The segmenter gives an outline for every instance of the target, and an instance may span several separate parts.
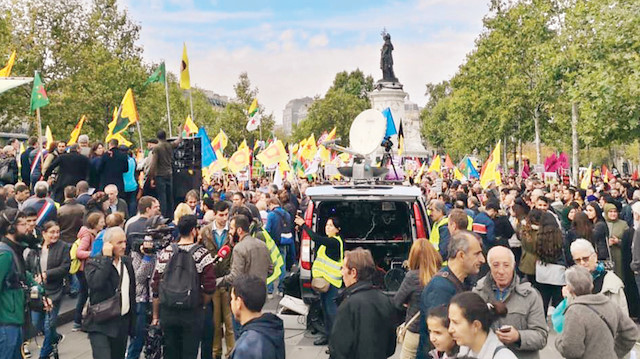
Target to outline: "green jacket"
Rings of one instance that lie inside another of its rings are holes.
[[[22,288],[12,289],[7,287],[6,278],[15,272],[13,257],[13,252],[5,251],[0,251],[0,325],[14,325],[23,326],[25,319],[25,294]],[[32,275],[26,272],[26,283],[30,287],[37,284],[34,280]]]

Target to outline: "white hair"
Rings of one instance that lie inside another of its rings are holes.
[[[124,231],[121,227],[117,226],[106,229],[103,237],[103,241],[106,242],[110,242],[113,240],[114,236],[120,234],[126,237],[126,235]]]
[[[574,265],[566,270],[565,275],[565,279],[567,286],[569,286],[573,293],[577,296],[586,295],[591,293],[593,289],[593,278],[591,273],[587,269],[583,267],[578,265]]]
[[[115,189],[116,193],[118,193],[118,189],[116,185],[114,184],[108,184],[110,185],[106,185],[104,189],[105,193],[109,190],[114,189]]]
[[[631,207],[634,214],[640,215],[640,202],[635,202]],[[634,199],[635,197],[635,192],[634,194]],[[636,192],[639,192],[637,189]]]
[[[592,243],[585,239],[581,238],[577,239],[572,243],[570,247],[570,251],[573,256],[574,252],[581,251],[587,251],[591,254],[595,253],[595,250],[592,244]]]
[[[487,256],[487,263],[491,263],[491,261],[492,253],[496,250],[501,247],[507,250],[510,255],[511,263],[515,265],[516,261],[514,253],[509,248],[502,246],[495,246],[488,251]]]
[[[78,143],[89,143],[89,139],[88,135],[84,134],[83,134],[78,137]]]

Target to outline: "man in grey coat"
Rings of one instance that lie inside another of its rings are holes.
[[[519,278],[515,273],[515,258],[513,252],[508,248],[501,246],[497,246],[490,249],[486,258],[491,270],[487,275],[479,280],[473,291],[480,295],[485,301],[502,302],[507,306],[508,314],[504,317],[497,320],[493,325],[499,340],[516,354],[517,358],[526,358],[535,359],[540,358],[539,351],[543,349],[547,343],[548,331],[542,300],[537,291],[527,282],[521,282]]]
[[[584,267],[574,265],[565,272],[566,284],[563,288],[563,294],[567,299],[569,303],[565,312],[563,331],[556,339],[555,345],[560,354],[565,358],[599,359],[608,358],[623,358],[634,346],[639,335],[638,329],[633,321],[623,313],[619,306],[612,302],[602,293],[592,294],[593,282],[592,274]]]

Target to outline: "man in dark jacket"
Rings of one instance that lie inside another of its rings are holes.
[[[230,359],[285,359],[284,329],[283,321],[274,314],[261,312],[266,300],[266,291],[263,279],[250,275],[241,275],[233,283],[231,294],[231,308],[236,319],[241,325],[240,335],[231,354]]]
[[[78,233],[83,224],[84,206],[76,201],[76,187],[72,185],[65,187],[64,194],[65,200],[58,210],[58,221],[60,228],[60,239],[66,243],[73,244],[77,238]]]
[[[28,146],[25,150],[20,156],[21,168],[21,177],[23,182],[30,188],[30,164],[31,166],[30,157],[30,153],[34,150],[37,143],[37,137],[33,136],[28,139]]]
[[[426,316],[430,309],[442,305],[448,305],[452,297],[456,294],[470,289],[471,287],[466,279],[471,275],[478,274],[482,265],[485,261],[480,238],[476,234],[466,231],[462,231],[452,236],[448,248],[448,265],[443,268],[435,275],[422,292],[420,300],[420,342],[418,347],[417,358],[428,358],[429,336],[426,325]]]
[[[60,204],[64,199],[64,189],[68,186],[75,186],[79,181],[86,180],[88,176],[90,167],[90,163],[88,158],[77,152],[77,145],[72,145],[69,149],[69,153],[64,153],[58,156],[51,162],[44,175],[45,180],[47,180],[55,168],[59,167],[56,182],[53,187],[53,199]]]
[[[177,147],[182,140],[182,134],[181,132],[177,140],[170,143],[167,140],[165,131],[161,130],[157,132],[158,144],[153,147],[152,158],[149,170],[148,177],[150,180],[150,186],[156,189],[157,193],[157,197],[161,205],[161,209],[162,213],[165,218],[171,218],[174,210],[173,185],[172,180],[173,171],[172,167],[173,155],[173,149]]]
[[[388,358],[394,354],[396,346],[396,339],[395,330],[399,320],[399,315],[389,298],[383,292],[372,285],[371,281],[376,270],[372,256],[369,250],[358,248],[352,251],[346,251],[341,272],[346,289],[339,298],[340,304],[329,340],[330,358],[335,359],[366,359]]]
[[[100,190],[104,190],[105,186],[112,184],[116,185],[119,193],[124,193],[124,187],[123,174],[128,171],[128,164],[127,155],[118,149],[118,140],[114,139],[109,141],[109,150],[104,153],[101,160],[99,169],[100,179]]]

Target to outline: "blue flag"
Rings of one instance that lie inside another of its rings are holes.
[[[467,160],[467,166],[468,178],[479,178],[480,176],[477,170],[473,165],[470,159],[468,157]]]
[[[390,137],[397,134],[398,133],[393,119],[391,111],[389,107],[386,108],[386,109],[382,111],[382,113],[386,119],[387,121],[387,125],[386,130],[385,137]]]
[[[217,156],[213,150],[210,139],[208,136],[204,127],[201,127],[195,137],[201,138],[201,158],[202,168],[210,166],[213,162],[217,160]]]

